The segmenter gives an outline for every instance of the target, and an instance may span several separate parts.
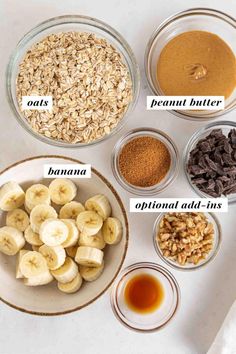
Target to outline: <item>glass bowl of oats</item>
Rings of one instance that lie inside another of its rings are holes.
[[[8,65],[6,85],[8,100],[14,115],[20,124],[24,128],[35,137],[43,142],[58,146],[71,148],[91,145],[102,141],[115,133],[122,128],[134,107],[138,97],[140,82],[139,68],[131,48],[122,36],[110,26],[96,19],[84,16],[69,15],[52,18],[36,26],[21,39],[11,57]],[[53,105],[49,104],[51,99]]]
[[[217,254],[220,247],[222,234],[220,224],[214,213],[188,212],[174,212],[172,213],[160,213],[155,221],[153,233],[153,240],[155,249],[159,257],[169,266],[178,270],[185,270],[189,271],[201,268],[211,262]]]

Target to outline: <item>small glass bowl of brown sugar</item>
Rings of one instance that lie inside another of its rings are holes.
[[[115,146],[112,156],[112,168],[114,176],[120,185],[128,191],[134,194],[141,195],[154,195],[160,193],[170,185],[177,176],[179,164],[179,156],[177,148],[171,138],[164,133],[158,130],[149,128],[139,128],[129,132],[120,139]]]

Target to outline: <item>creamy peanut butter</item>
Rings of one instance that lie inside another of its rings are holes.
[[[229,97],[232,93],[236,86],[236,59],[234,54],[228,44],[215,34],[204,31],[190,31],[181,34],[175,37],[166,44],[161,53],[157,65],[157,78],[161,89],[165,95],[194,95],[199,96],[212,95]]]

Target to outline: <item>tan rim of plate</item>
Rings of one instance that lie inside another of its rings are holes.
[[[115,196],[118,202],[122,212],[125,221],[126,231],[126,240],[124,253],[121,262],[117,271],[113,278],[103,291],[99,294],[93,299],[89,301],[82,306],[79,306],[69,310],[65,311],[52,313],[42,312],[38,312],[32,311],[16,306],[4,299],[0,295],[0,301],[13,308],[22,312],[29,314],[41,316],[55,316],[68,314],[79,310],[86,307],[92,303],[104,294],[110,287],[114,281],[121,269],[125,259],[127,253],[129,237],[129,227],[127,215],[123,204],[118,194],[114,188],[106,178],[102,175],[94,168],[92,166],[92,172],[96,174],[107,186],[111,190]],[[72,158],[66,157],[62,155],[39,155],[19,161],[9,166],[0,172],[0,176],[1,175],[12,168],[21,164],[28,161],[46,158],[60,158],[81,164],[85,164],[79,160]]]

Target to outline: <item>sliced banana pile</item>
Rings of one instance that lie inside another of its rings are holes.
[[[78,292],[84,280],[88,282],[95,281],[102,274],[104,267],[104,250],[106,245],[114,245],[121,241],[123,231],[122,224],[119,219],[111,216],[112,212],[111,206],[106,196],[99,194],[90,198],[83,204],[74,200],[77,194],[77,186],[70,179],[54,179],[48,187],[42,184],[35,184],[29,187],[25,192],[20,185],[13,181],[8,182],[0,188],[0,209],[6,212],[6,225],[0,228],[0,251],[9,256],[17,255],[16,266],[16,279],[23,279],[24,284],[28,286],[36,286],[48,284],[55,280],[60,291],[68,294]],[[59,205],[61,209],[57,212]]]

